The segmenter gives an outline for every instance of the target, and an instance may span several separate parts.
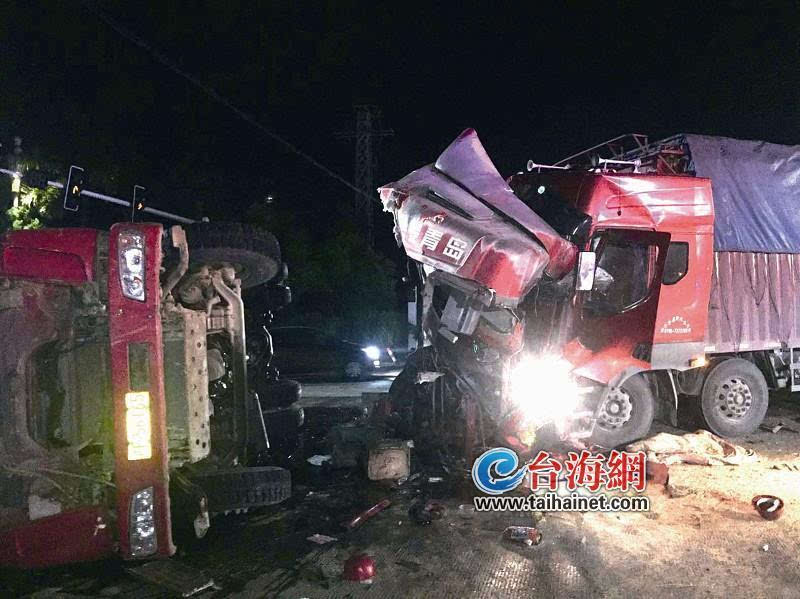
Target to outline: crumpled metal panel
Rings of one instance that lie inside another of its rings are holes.
[[[711,178],[714,199],[715,219],[715,250],[730,251],[780,253],[800,253],[800,146],[789,146],[757,141],[686,134],[685,139],[690,151],[693,168],[697,176]]]
[[[748,351],[782,347],[800,347],[800,255],[734,252],[715,252],[706,342],[708,352]]]

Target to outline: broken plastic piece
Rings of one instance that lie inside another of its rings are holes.
[[[317,533],[306,538],[308,540],[317,544],[326,544],[330,542],[337,541],[338,539],[334,537],[328,536]]]
[[[332,455],[315,455],[306,459],[311,464],[315,466],[322,466],[322,464],[332,459]]]
[[[419,501],[413,503],[409,510],[409,515],[415,523],[425,525],[429,524],[434,520],[442,519],[446,512],[446,507],[440,502],[433,500],[429,500],[425,502]]]
[[[343,579],[350,581],[359,582],[365,584],[371,584],[375,573],[375,563],[373,558],[365,554],[357,554],[352,556],[345,562],[343,572]]]
[[[512,541],[527,545],[527,546],[538,545],[542,539],[542,534],[535,527],[517,526],[508,526],[503,532],[503,538]]]
[[[782,499],[776,496],[768,495],[758,495],[752,498],[752,504],[761,517],[768,521],[776,520],[781,517],[784,505],[784,503]]]
[[[361,513],[351,520],[342,524],[345,528],[352,529],[358,526],[368,519],[382,511],[391,505],[391,501],[389,499],[385,499]]]

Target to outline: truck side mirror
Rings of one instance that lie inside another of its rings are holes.
[[[594,285],[596,258],[595,252],[591,251],[579,251],[578,268],[578,273],[576,287],[576,291],[591,291]]]

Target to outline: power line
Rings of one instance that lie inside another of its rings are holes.
[[[178,75],[184,78],[216,101],[232,111],[239,117],[294,153],[355,192],[355,193],[365,195],[371,202],[374,198],[350,182],[321,163],[281,136],[271,131],[255,118],[232,103],[213,88],[196,77],[180,68],[174,61],[150,45],[147,41],[124,27],[97,7],[94,2],[83,0],[83,4],[93,13],[121,36],[145,50],[157,61]]]

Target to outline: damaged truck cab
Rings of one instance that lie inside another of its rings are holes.
[[[394,214],[396,239],[415,263],[424,317],[425,347],[420,347],[392,388],[396,411],[418,425],[461,420],[462,427],[439,426],[439,437],[459,429],[467,456],[490,441],[526,450],[542,428],[553,425],[561,438],[609,449],[645,436],[658,412],[675,424],[679,395],[695,398],[710,430],[729,437],[755,431],[767,412],[768,386],[800,390],[800,324],[796,288],[800,223],[791,210],[775,225],[765,188],[800,206],[796,190],[781,182],[797,180],[789,159],[792,148],[727,139],[686,136],[651,145],[639,143],[638,148],[606,160],[590,153],[577,154],[588,162],[544,167],[530,163],[528,171],[502,180],[472,129],[464,131],[435,162],[379,189],[386,210]],[[748,227],[756,233],[748,235],[735,229]]]
[[[238,224],[232,235],[222,223],[201,223],[164,230],[160,224],[128,223],[114,225],[108,233],[83,228],[9,232],[0,239],[0,323],[6,338],[0,357],[0,565],[18,567],[41,567],[118,555],[128,560],[172,555],[175,551],[174,534],[186,531],[200,538],[208,528],[210,514],[280,502],[290,494],[290,473],[282,468],[252,467],[252,456],[268,444],[260,405],[248,390],[241,286],[258,284],[275,277],[280,265],[277,243],[270,234],[253,229],[245,240]],[[189,247],[198,248],[193,259]]]

